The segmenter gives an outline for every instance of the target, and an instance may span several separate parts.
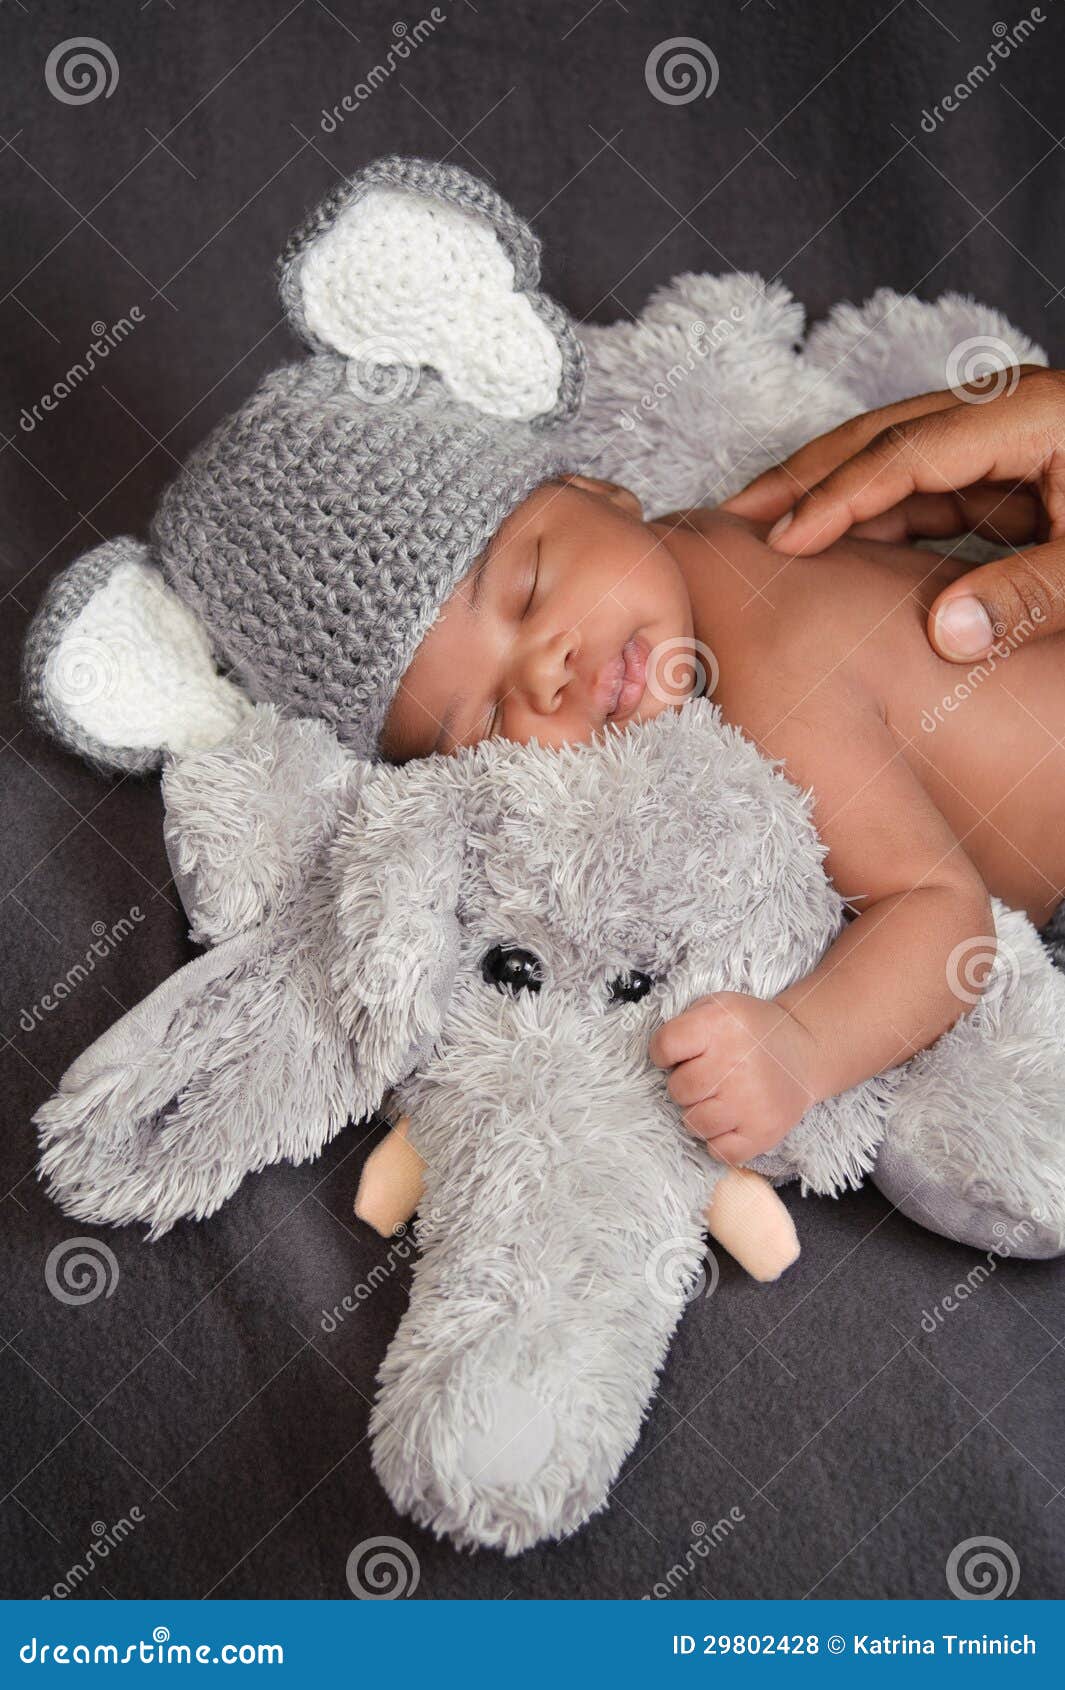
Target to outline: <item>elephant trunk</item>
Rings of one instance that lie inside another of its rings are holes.
[[[397,1508],[462,1545],[493,1545],[510,1554],[570,1532],[601,1507],[637,1435],[671,1336],[686,1303],[705,1280],[702,1214],[718,1172],[682,1128],[660,1075],[646,1063],[646,1018],[631,1008],[592,1021],[561,1003],[506,1003],[480,992],[464,1006],[470,1018],[507,1014],[517,1021],[511,1038],[485,1038],[482,1026],[453,1041],[399,1096],[413,1123],[412,1140],[428,1164],[418,1235],[422,1250],[408,1310],[383,1365],[373,1419],[375,1468]],[[460,1033],[464,1014],[459,1005],[453,1024]]]

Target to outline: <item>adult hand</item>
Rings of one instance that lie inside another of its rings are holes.
[[[789,555],[812,556],[847,532],[883,540],[946,536],[972,531],[1003,544],[1030,548],[973,570],[948,586],[932,604],[927,635],[941,657],[967,662],[985,655],[995,641],[1022,627],[1025,637],[1036,638],[1065,629],[1065,372],[1030,365],[994,374],[963,389],[926,394],[864,414],[815,439],[724,504],[743,517],[775,523],[768,537],[774,548]]]

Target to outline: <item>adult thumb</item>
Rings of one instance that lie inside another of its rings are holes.
[[[1010,650],[1020,645],[1065,630],[1065,541],[1056,541],[1043,546],[1021,551],[977,568],[945,589],[932,604],[928,619],[928,638],[940,656],[957,663],[981,658],[999,644]]]

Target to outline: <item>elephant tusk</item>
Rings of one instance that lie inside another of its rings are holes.
[[[763,1176],[747,1169],[732,1169],[718,1181],[706,1213],[708,1231],[754,1279],[764,1282],[772,1281],[795,1262],[800,1252],[799,1242],[791,1216],[778,1194]]]
[[[354,1214],[383,1236],[388,1237],[413,1217],[423,1196],[425,1161],[408,1141],[410,1118],[404,1116],[368,1157],[363,1169],[354,1203]]]

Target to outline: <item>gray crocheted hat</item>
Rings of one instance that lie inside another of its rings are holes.
[[[371,165],[330,197],[291,241],[281,261],[281,295],[290,319],[312,354],[271,373],[243,408],[213,431],[165,493],[153,526],[151,549],[115,541],[77,561],[52,588],[27,641],[25,698],[31,710],[68,744],[111,767],[144,768],[159,760],[133,710],[116,723],[113,686],[101,711],[82,638],[80,671],[72,675],[71,633],[85,632],[86,610],[135,625],[153,573],[172,588],[189,623],[252,698],[328,720],[346,746],[374,758],[387,711],[419,642],[507,515],[543,480],[573,465],[564,426],[580,402],[585,368],[582,348],[564,312],[538,290],[540,248],[530,229],[494,191],[456,166],[393,158]],[[149,660],[131,630],[128,661],[144,665]]]

